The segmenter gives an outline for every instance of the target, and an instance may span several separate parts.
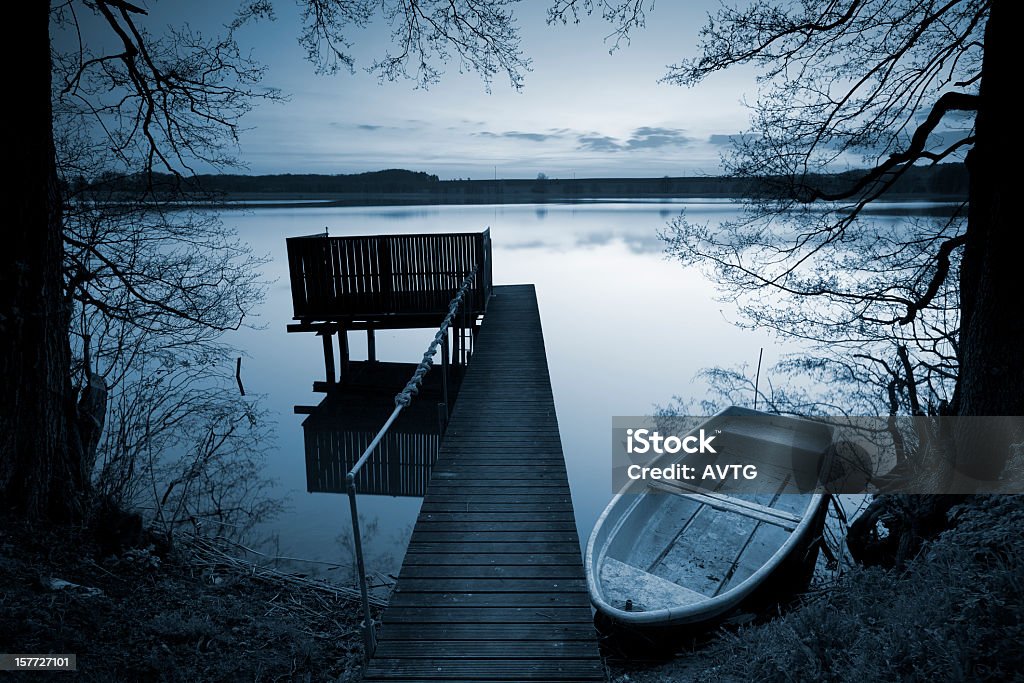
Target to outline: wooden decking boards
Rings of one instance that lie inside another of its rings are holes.
[[[366,681],[605,681],[594,629],[551,389],[534,286],[530,285],[496,287],[435,466],[392,599],[384,614],[376,651],[365,672]]]

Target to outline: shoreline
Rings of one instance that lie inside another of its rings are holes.
[[[225,210],[299,208],[356,208],[429,206],[541,205],[663,204],[667,205],[718,204],[725,205],[742,202],[744,198],[734,194],[701,194],[697,195],[657,194],[644,194],[617,196],[592,196],[504,194],[454,195],[427,193],[400,193],[394,194],[352,193],[228,193],[218,200],[188,202],[189,206],[196,208],[215,208]],[[959,206],[964,198],[946,195],[894,194],[875,202],[881,208],[904,204],[919,204],[934,207]]]

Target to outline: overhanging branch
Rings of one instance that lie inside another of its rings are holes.
[[[926,150],[927,140],[946,114],[952,111],[977,111],[980,100],[978,95],[954,92],[947,92],[938,99],[923,123],[916,129],[906,150],[892,154],[889,158],[863,176],[849,188],[841,192],[833,193],[824,192],[817,188],[805,188],[810,191],[805,201],[823,200],[828,201],[839,201],[852,198],[858,195],[873,183],[890,174],[900,174],[915,161],[922,158],[929,158]]]

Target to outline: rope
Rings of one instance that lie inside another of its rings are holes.
[[[478,268],[475,268],[464,280],[455,296],[449,304],[448,312],[433,339],[424,354],[414,373],[401,392],[396,395],[394,401],[396,406],[407,407],[418,392],[423,379],[433,365],[433,359],[438,347],[444,339],[448,329],[469,287],[475,278]]]

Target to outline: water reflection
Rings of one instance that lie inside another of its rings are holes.
[[[757,362],[759,349],[764,347],[764,367],[769,369],[782,353],[798,349],[762,332],[738,329],[727,321],[736,317],[733,306],[715,299],[719,294],[700,271],[665,259],[657,235],[667,225],[661,211],[685,208],[689,219],[714,224],[739,217],[735,204],[716,202],[545,205],[547,216],[541,221],[534,205],[501,206],[264,208],[224,216],[257,253],[271,256],[263,275],[274,282],[260,311],[262,327],[239,332],[229,340],[247,353],[245,389],[265,396],[268,409],[277,415],[276,447],[268,462],[268,474],[279,481],[281,493],[291,493],[290,512],[273,523],[284,554],[334,562],[345,556],[336,540],[349,528],[347,501],[337,494],[307,492],[308,474],[304,465],[306,430],[292,411],[294,406],[313,402],[309,381],[324,375],[319,341],[307,335],[285,333],[292,316],[285,237],[329,230],[332,235],[478,231],[490,225],[494,248],[494,283],[532,283],[536,285],[554,397],[578,529],[584,542],[611,496],[611,416],[650,414],[655,405],[666,405],[674,395],[700,400],[709,389],[697,371],[712,366],[732,367]],[[419,506],[419,498],[389,495],[360,495],[359,507],[368,540],[368,565],[386,573],[398,571]],[[377,330],[376,357],[401,364],[419,360],[434,330]],[[381,423],[408,376],[402,376],[381,392]],[[367,358],[364,335],[353,334],[350,340],[352,358]],[[437,405],[420,397],[414,403],[430,413]]]
[[[307,415],[302,424],[306,469],[307,491],[311,493],[347,493],[346,475],[369,445],[394,408],[395,386],[402,386],[417,368],[414,363],[378,362],[351,362],[346,382],[329,387],[323,400],[316,406],[296,406],[296,412]],[[443,379],[439,370],[427,375],[417,399],[404,409],[355,478],[359,494],[410,497],[423,497],[438,452],[444,407]],[[448,369],[448,400],[454,403],[463,372],[460,366],[454,364]]]
[[[370,443],[394,407],[393,376],[412,374],[416,365],[401,363],[352,364],[362,381],[358,384],[340,384],[330,388],[318,406],[296,408],[308,415],[302,423],[308,493],[346,493],[346,475]],[[435,397],[431,396],[403,411],[378,447],[372,458],[358,474],[356,482],[359,491],[365,494],[399,496],[422,496],[437,454],[439,425]]]
[[[609,245],[615,238],[614,234],[610,231],[594,231],[578,235],[575,240],[575,246],[584,248]]]
[[[339,496],[315,496],[317,501],[336,500],[335,513],[306,521],[311,527],[334,529],[335,545],[343,565],[353,563],[351,525],[348,515],[346,476],[393,411],[396,388],[404,385],[417,367],[412,363],[369,361],[349,362],[343,380],[336,384],[314,383],[325,395],[316,406],[295,406],[295,412],[306,416],[300,425],[305,459],[306,492]],[[441,368],[428,374],[415,401],[404,409],[356,477],[361,529],[369,570],[379,578],[397,574],[401,557],[438,454],[445,395]],[[447,396],[453,406],[465,368],[454,363],[449,366]],[[307,542],[305,558],[316,558]],[[347,580],[354,580],[354,565]],[[378,588],[391,584],[385,579]],[[321,543],[316,550],[328,550]]]

